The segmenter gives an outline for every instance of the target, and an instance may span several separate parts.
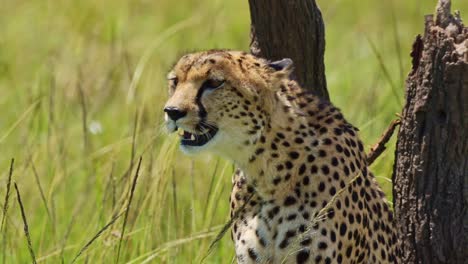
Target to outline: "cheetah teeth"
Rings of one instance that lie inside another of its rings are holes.
[[[191,133],[180,128],[179,128],[177,132],[180,137],[187,140],[190,139],[191,141],[195,141],[196,140],[195,135]]]

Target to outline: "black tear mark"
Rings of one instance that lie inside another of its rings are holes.
[[[206,118],[207,114],[207,112],[201,101],[202,95],[205,89],[202,86],[198,91],[196,97],[195,102],[199,109],[199,116],[203,121]]]

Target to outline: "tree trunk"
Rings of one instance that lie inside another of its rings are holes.
[[[295,64],[295,69],[293,78],[297,80],[301,86],[313,92],[317,95],[325,99],[329,100],[324,69],[324,52],[325,48],[324,25],[321,13],[314,0],[277,0],[273,1],[269,0],[249,0],[251,16],[251,52],[255,55],[272,60],[276,60],[284,58],[291,58]]]
[[[418,36],[413,46],[412,56],[413,60],[413,68],[406,81],[406,104],[404,108],[397,144],[393,181],[393,192],[398,232],[401,236],[403,256],[400,263],[468,263],[468,48],[468,28],[464,28],[459,17],[450,15],[450,0],[440,0],[435,20],[432,15],[426,16],[424,37]]]

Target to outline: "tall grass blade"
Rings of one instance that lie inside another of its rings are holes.
[[[374,43],[370,40],[370,39],[366,34],[366,39],[370,46],[379,63],[379,65],[385,77],[385,78],[391,87],[392,92],[394,96],[400,107],[402,107],[402,104],[400,96],[399,96],[395,85],[388,70],[386,66],[383,58],[381,54],[378,50]]]
[[[140,156],[135,175],[131,188],[128,204],[128,205],[125,211],[124,221],[123,222],[122,229],[119,241],[116,263],[118,263],[119,262],[121,247],[124,235],[125,235],[125,231],[129,213],[134,194],[134,192],[139,174],[140,169],[142,160],[142,157]]]
[[[208,230],[202,231],[189,236],[189,237],[180,238],[175,240],[169,241],[152,250],[141,255],[132,260],[126,262],[126,264],[141,263],[139,264],[148,263],[158,256],[159,254],[172,248],[176,247],[193,242],[199,240],[207,238],[215,235],[217,230],[222,228],[222,226],[214,226]],[[146,258],[142,261],[140,260]],[[150,262],[153,263],[155,262]]]
[[[55,98],[56,82],[55,75],[51,74],[49,90],[49,103],[48,112],[47,133],[47,147],[49,156],[51,156],[52,152],[51,144],[52,130],[55,124]],[[54,73],[53,65],[51,65],[50,73]]]
[[[121,213],[112,218],[111,221],[98,231],[93,238],[90,239],[80,250],[72,261],[72,264],[76,262],[76,261],[84,251],[86,251],[89,246],[98,238],[101,236],[104,231],[105,231],[116,222],[116,220],[120,218],[125,212],[121,212]]]
[[[32,159],[32,157],[30,157],[30,162],[29,160],[35,179],[35,180],[39,190],[41,198],[45,208],[50,221],[51,221],[54,230],[55,232],[55,227],[54,218],[53,218],[49,208],[48,205],[48,203],[43,190],[38,174],[36,168]]]
[[[11,180],[13,172],[14,163],[14,159],[11,159],[10,167],[9,172],[6,189],[6,192],[4,200],[3,213],[0,229],[0,231],[2,231],[4,226],[5,221],[8,209],[8,205],[10,193],[11,185]]]
[[[398,61],[400,82],[399,83],[400,86],[403,86],[404,82],[404,77],[402,57],[401,47],[399,35],[398,26],[395,11],[395,7],[392,0],[391,2],[390,0],[391,8],[391,12],[392,26],[395,44],[396,53]]]
[[[11,180],[13,172],[14,163],[14,159],[12,159],[10,165],[10,166],[7,183],[6,193],[4,201],[3,214],[0,229],[0,231],[2,231],[2,259],[3,263],[7,262],[6,261],[6,255],[7,233],[6,226],[3,230],[8,209],[8,205],[11,186]]]
[[[245,203],[239,208],[236,211],[229,221],[223,226],[221,230],[215,238],[210,245],[208,250],[205,255],[199,263],[203,263],[210,254],[218,242],[223,238],[225,234],[229,229],[237,218],[239,218],[240,213],[244,210],[247,205],[252,198],[255,193],[254,191],[245,201]]]
[[[24,232],[27,239],[28,247],[32,260],[33,263],[35,264],[37,263],[34,251],[32,247],[32,244],[30,235],[29,228],[25,213],[23,204],[21,198],[20,193],[18,187],[16,183],[14,183],[14,185],[17,195],[17,199],[20,206],[21,212],[22,217],[24,226]]]
[[[14,124],[12,124],[8,130],[0,137],[0,144],[7,138],[24,119],[32,112],[34,113],[33,111],[37,105],[41,102],[42,98],[39,98],[27,108]]]
[[[172,183],[173,205],[174,217],[175,223],[175,227],[179,227],[179,218],[178,214],[177,197],[177,184],[176,182],[174,170],[171,171],[172,179]],[[176,235],[177,237],[177,234]]]
[[[82,208],[84,204],[84,199],[81,197],[78,201],[76,206],[73,211],[71,219],[67,226],[65,234],[63,237],[61,244],[60,254],[60,258],[63,264],[65,263],[64,253],[67,243],[69,237],[75,222],[78,215],[82,210]]]
[[[88,119],[88,112],[87,108],[86,103],[85,93],[82,86],[82,74],[80,69],[77,87],[79,93],[79,97],[82,115],[82,131],[83,135],[84,153],[84,157],[86,157],[90,152],[90,144],[88,134],[88,130],[87,126],[88,122],[87,117]]]
[[[206,219],[210,202],[211,195],[213,188],[215,180],[218,170],[219,162],[220,162],[218,158],[217,160],[211,178],[210,182],[207,196],[205,204],[206,205],[204,211],[204,219]]]

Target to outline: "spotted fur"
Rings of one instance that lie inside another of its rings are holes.
[[[294,81],[288,78],[293,67],[289,65],[271,65],[268,61],[243,52],[216,50],[184,55],[169,74],[170,84],[170,97],[166,105],[178,107],[187,112],[186,116],[174,122],[168,119],[168,126],[172,131],[177,127],[196,133],[203,133],[199,130],[200,124],[208,124],[220,130],[206,145],[198,147],[182,146],[183,151],[190,153],[206,150],[216,153],[234,161],[239,168],[233,178],[233,186],[230,202],[232,215],[236,215],[232,228],[232,234],[238,263],[397,263],[397,237],[395,233],[392,213],[382,191],[367,167],[363,145],[359,139],[357,129],[347,122],[340,111],[330,103],[304,90]],[[205,81],[210,79],[223,80],[223,87],[207,91],[203,89]]]

